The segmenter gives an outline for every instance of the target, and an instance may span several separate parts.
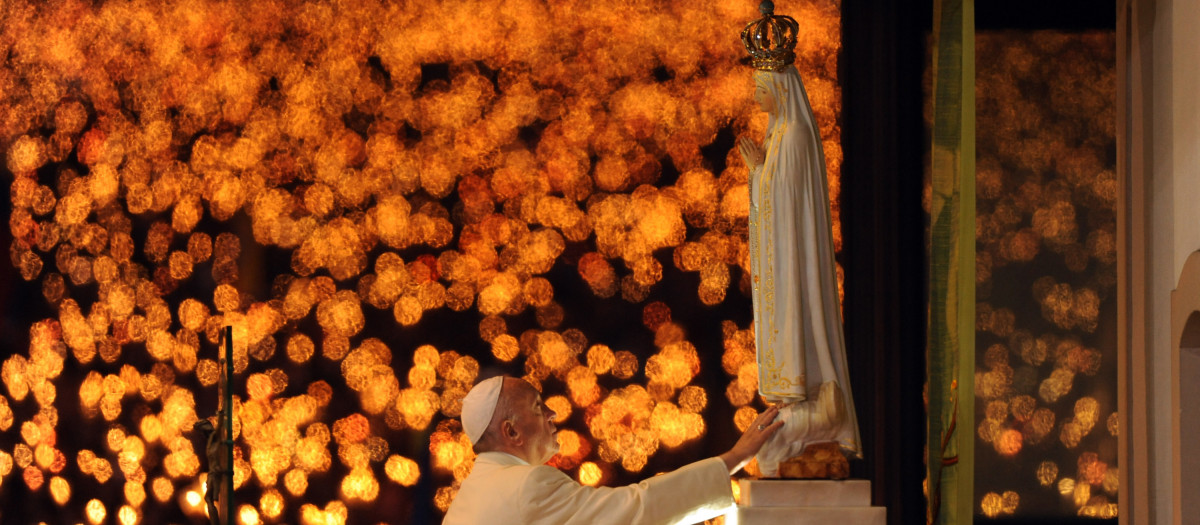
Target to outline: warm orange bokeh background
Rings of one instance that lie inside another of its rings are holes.
[[[976,139],[976,246],[975,503],[976,515],[1005,519],[1075,517],[1116,518],[1119,475],[1117,462],[1116,287],[1116,81],[1115,34],[1112,30],[1080,32],[1050,31],[982,31],[977,34]]]
[[[241,522],[337,523],[437,521],[474,457],[455,421],[464,393],[483,371],[522,375],[539,386],[564,421],[558,465],[585,483],[621,481],[716,452],[754,417],[757,400],[746,274],[747,173],[732,145],[735,135],[763,136],[766,119],[750,103],[752,84],[737,34],[757,14],[753,2],[378,2],[5,2],[0,19],[0,147],[12,208],[6,344],[0,414],[0,519],[152,523],[198,516],[203,449],[190,427],[216,410],[219,328],[234,326],[237,453],[235,473]],[[838,246],[839,92],[836,75],[840,36],[837,1],[780,2],[777,11],[802,21],[798,59],[825,142]],[[603,319],[634,319],[616,332]],[[695,339],[703,323],[713,338]]]

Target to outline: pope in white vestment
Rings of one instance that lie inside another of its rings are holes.
[[[728,452],[631,485],[613,488],[582,485],[556,468],[544,464],[558,449],[553,411],[546,407],[536,389],[528,383],[516,378],[494,377],[477,384],[463,399],[462,419],[464,430],[479,454],[470,473],[463,481],[445,516],[443,525],[507,524],[520,525],[659,525],[696,523],[721,515],[734,507],[730,476],[745,465],[783,423],[774,421],[779,409],[772,407],[760,414],[738,441]]]
[[[447,525],[490,524],[569,525],[618,525],[695,523],[721,515],[734,505],[728,471],[723,462],[715,457],[694,463],[672,472],[650,478],[637,484],[614,488],[583,486],[556,468],[546,465],[533,466],[514,456],[499,452],[484,452],[477,457],[472,471],[464,481],[443,523]]]
[[[811,109],[805,87],[794,65],[789,64],[780,71],[758,70],[754,72],[755,98],[768,114],[768,130],[761,148],[744,137],[739,147],[751,170],[749,237],[759,392],[769,401],[785,405],[780,414],[785,426],[764,446],[758,457],[760,470],[768,476],[775,474],[779,462],[801,454],[809,443],[836,442],[851,457],[861,456],[858,427],[849,384],[836,280],[825,162],[818,126]]]

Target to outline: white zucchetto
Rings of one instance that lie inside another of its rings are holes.
[[[499,399],[503,382],[503,376],[497,376],[485,380],[474,386],[465,396],[462,402],[461,419],[464,430],[473,446],[479,441],[488,427],[492,418]]]

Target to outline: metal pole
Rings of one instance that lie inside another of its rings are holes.
[[[232,392],[233,370],[233,344],[232,340],[233,332],[232,326],[225,326],[225,380],[224,399],[225,437],[226,471],[223,475],[227,477],[225,500],[225,520],[228,525],[234,525],[234,501],[233,496],[234,492],[233,415]]]

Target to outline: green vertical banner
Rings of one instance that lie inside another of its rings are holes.
[[[928,426],[927,459],[928,520],[929,524],[968,524],[972,522],[974,491],[973,451],[974,403],[973,389],[975,314],[975,251],[974,26],[973,0],[934,0],[932,60],[932,98],[933,120],[931,167],[929,317],[927,363]]]

